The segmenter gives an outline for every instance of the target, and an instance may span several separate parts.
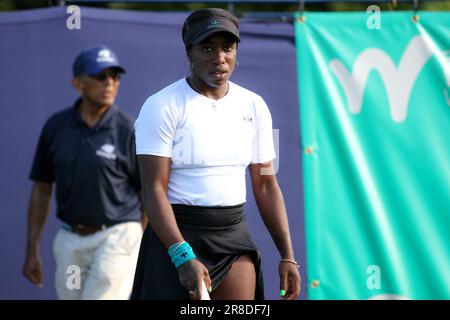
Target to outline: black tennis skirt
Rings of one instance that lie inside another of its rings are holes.
[[[213,290],[218,287],[235,261],[242,255],[250,255],[254,262],[256,273],[256,285],[255,300],[264,300],[263,277],[261,267],[261,259],[257,248],[251,238],[245,221],[244,204],[233,206],[219,207],[192,206],[177,204],[172,205],[172,207],[180,230],[184,238],[191,246],[198,259],[208,269],[211,280]],[[190,299],[187,290],[181,286],[176,269],[172,263],[166,249],[151,228],[149,223],[143,234],[136,270],[131,298],[133,300],[147,299],[158,300],[179,300]]]

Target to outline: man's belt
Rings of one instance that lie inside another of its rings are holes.
[[[109,226],[104,224],[100,225],[80,225],[82,224],[75,225],[71,225],[64,223],[63,226],[64,229],[82,236],[86,236],[91,235],[99,231],[107,229]]]

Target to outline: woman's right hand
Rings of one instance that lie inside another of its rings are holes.
[[[179,266],[177,270],[180,282],[188,291],[190,299],[193,300],[201,300],[201,295],[202,281],[204,281],[207,288],[211,288],[211,280],[207,269],[201,262],[196,259],[192,259]]]

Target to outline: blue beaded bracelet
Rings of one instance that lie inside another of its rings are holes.
[[[168,251],[172,261],[177,268],[183,264],[188,261],[196,258],[196,256],[193,251],[193,250],[190,245],[186,242],[181,242],[171,246]]]

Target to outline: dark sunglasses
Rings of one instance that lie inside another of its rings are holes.
[[[90,76],[90,78],[94,79],[98,81],[103,82],[108,78],[110,77],[115,81],[116,81],[120,80],[122,75],[121,72],[117,71],[105,71],[98,74]]]

